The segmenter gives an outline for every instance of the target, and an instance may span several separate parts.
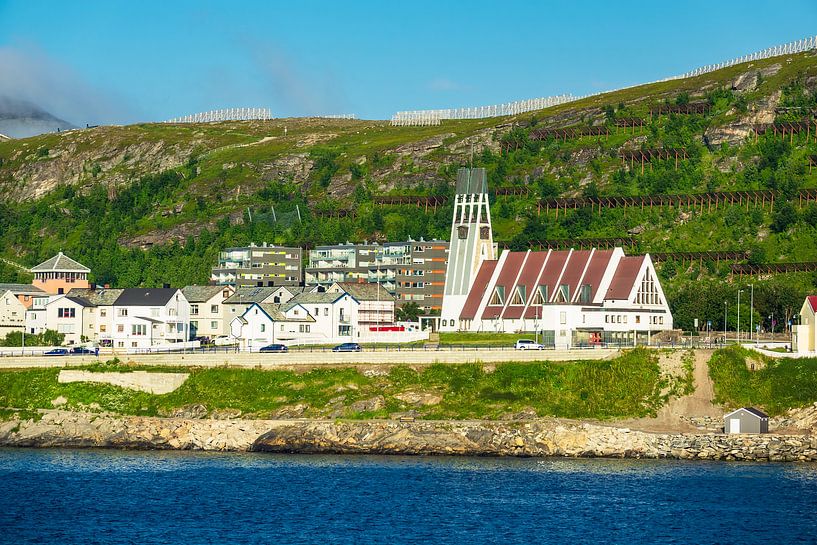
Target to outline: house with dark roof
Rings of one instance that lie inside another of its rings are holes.
[[[800,311],[800,324],[792,326],[792,350],[801,353],[811,353],[817,351],[817,296],[812,295],[806,297]]]
[[[45,329],[54,330],[65,335],[64,344],[71,345],[77,345],[87,342],[98,342],[98,330],[97,326],[99,313],[97,306],[87,299],[73,295],[58,295],[50,297],[45,307]]]
[[[113,349],[147,349],[158,346],[187,341],[190,337],[190,304],[180,288],[125,288],[118,296],[111,307],[113,326],[111,336]]]
[[[182,288],[182,292],[190,304],[190,324],[191,338],[203,338],[212,339],[216,337],[229,334],[229,320],[225,320],[225,309],[224,301],[235,293],[235,287],[228,285],[211,285],[201,286],[193,285]]]
[[[74,288],[86,288],[90,287],[88,276],[90,269],[60,252],[56,255],[30,269],[34,275],[33,286],[51,294],[63,294]]]
[[[293,303],[282,304],[252,303],[241,316],[232,319],[230,323],[231,336],[238,341],[240,349],[244,351],[257,351],[261,348],[273,343],[284,344],[302,344],[314,340],[325,340],[320,330],[314,328],[315,320],[303,306]]]

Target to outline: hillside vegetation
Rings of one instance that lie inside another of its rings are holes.
[[[95,281],[123,286],[204,283],[221,247],[264,242],[308,246],[346,241],[449,237],[451,207],[382,206],[374,203],[378,195],[451,195],[457,167],[469,164],[488,169],[490,188],[525,188],[528,195],[495,198],[492,210],[496,239],[504,246],[522,249],[537,240],[636,237],[635,252],[746,251],[752,264],[817,260],[817,203],[800,201],[799,190],[817,187],[817,169],[810,169],[808,159],[817,152],[814,132],[783,137],[769,133],[754,137],[753,125],[812,119],[817,103],[817,56],[807,53],[752,62],[692,78],[640,86],[513,117],[443,122],[433,127],[392,127],[385,121],[301,119],[185,125],[161,124],[93,128],[0,143],[0,255],[30,266],[62,250],[91,267]],[[722,325],[725,300],[733,300],[737,288],[724,291],[717,282],[729,276],[731,262],[665,262],[660,271],[681,327],[691,327],[694,318]],[[547,215],[537,209],[537,199],[560,197],[630,196],[766,189],[777,192],[774,206],[613,208],[601,210],[581,207]],[[789,319],[806,292],[815,290],[815,273],[798,273],[756,283],[756,295],[770,302],[759,310],[758,320]],[[618,158],[623,151],[684,148],[687,159],[654,161],[631,169]],[[590,127],[609,128],[610,136],[536,140],[531,135],[541,129]],[[699,114],[650,114],[651,108],[705,104]],[[25,280],[25,275],[0,262],[0,280]],[[630,118],[644,119],[643,128],[619,128],[616,124]]]
[[[736,346],[716,351],[709,363],[710,375],[713,380],[716,397],[715,401],[728,408],[755,407],[763,409],[773,416],[781,414],[789,409],[807,406],[817,401],[817,358],[791,359],[773,359]],[[754,363],[754,370],[750,369]]]

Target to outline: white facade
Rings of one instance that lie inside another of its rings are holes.
[[[203,337],[214,338],[228,333],[229,327],[229,319],[225,320],[226,312],[224,301],[236,292],[233,286],[197,286],[183,289],[183,293],[195,291],[203,292],[205,296],[190,297],[190,327],[191,337]]]
[[[63,344],[72,345],[78,345],[83,343],[96,341],[96,318],[99,312],[95,307],[86,302],[79,299],[63,295],[59,295],[50,298],[46,305],[44,314],[45,322],[45,329],[54,330],[65,335]],[[33,315],[32,320],[36,319],[37,315]]]
[[[792,327],[792,351],[803,353],[814,353],[817,349],[817,296],[808,296],[804,302],[800,312],[800,324]]]
[[[146,349],[156,346],[186,341],[189,337],[190,304],[178,288],[164,303],[142,304],[121,304],[122,296],[112,307],[112,322],[111,341],[114,349]]]
[[[26,307],[11,290],[7,290],[0,293],[0,338],[4,338],[8,333],[16,331],[22,332],[25,328],[26,316]]]

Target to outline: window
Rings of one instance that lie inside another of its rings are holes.
[[[126,308],[122,308],[118,309],[118,316],[121,317],[127,317],[128,315],[128,309]]]
[[[222,297],[225,299],[229,297],[230,295],[230,290],[226,289],[222,292]]]
[[[523,306],[526,301],[526,290],[525,286],[517,286],[517,287],[510,301],[510,305],[519,306]]]
[[[102,325],[101,323],[100,327],[100,331],[101,333],[105,333],[106,331],[106,325]]]
[[[124,325],[122,324],[118,324],[117,327],[117,332],[122,333],[124,332]]]
[[[218,322],[216,321],[211,321],[210,324],[211,329],[215,329],[214,330],[218,328]]]
[[[566,312],[562,311],[561,313],[560,311],[560,324],[566,324]]]
[[[636,315],[635,318],[635,322],[636,324],[640,324],[640,315]]]
[[[260,332],[262,332],[262,333],[266,331],[266,324],[260,324]]]
[[[58,318],[76,318],[76,309],[72,307],[66,308],[58,308]]]
[[[315,307],[314,312],[315,310],[314,314],[315,316],[319,316],[319,308],[317,307]]]
[[[197,304],[192,304],[190,307],[190,311],[191,315],[198,315],[199,311],[199,305]]]
[[[147,328],[146,324],[132,324],[132,329],[131,334],[134,336],[145,336],[147,333]]]
[[[584,285],[582,285],[580,289],[579,300],[580,303],[590,303],[591,299],[591,287],[588,283]]]
[[[211,314],[217,314],[219,311],[219,306],[217,305],[211,305],[211,311],[210,309]]]
[[[505,291],[504,286],[496,286],[494,291],[489,302],[489,305],[499,306],[503,306],[505,302]]]
[[[131,345],[133,348],[137,348],[138,346],[138,342],[134,341],[131,344]]]
[[[190,322],[190,327],[195,330],[198,329],[198,321],[193,320],[193,321]]]
[[[107,310],[105,309],[100,309],[100,317],[106,317],[107,315]]]
[[[117,343],[117,347],[122,348],[124,347],[124,342],[122,341],[118,341]]]
[[[490,232],[489,227],[485,226],[481,227],[480,228],[480,239],[483,240],[488,240],[489,238]]]
[[[457,227],[458,239],[463,240],[468,238],[468,227],[463,225]]]
[[[548,297],[548,287],[545,285],[538,286],[535,294],[531,303],[533,305],[539,306],[543,305],[547,303]]]
[[[662,305],[663,303],[660,296],[658,282],[653,277],[649,268],[647,269],[641,281],[638,292],[636,294],[634,302],[637,304],[654,305]]]
[[[330,308],[326,307],[324,309],[324,316],[328,316],[329,314],[329,309]]]
[[[555,303],[568,303],[570,300],[570,290],[569,285],[564,284],[560,285],[557,293]]]

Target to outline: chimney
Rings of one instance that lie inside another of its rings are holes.
[[[110,288],[110,284],[108,283],[106,283],[102,286],[106,289],[109,289]]]
[[[92,291],[96,291],[97,286],[96,283],[92,283],[94,282],[90,283],[90,290]]]

